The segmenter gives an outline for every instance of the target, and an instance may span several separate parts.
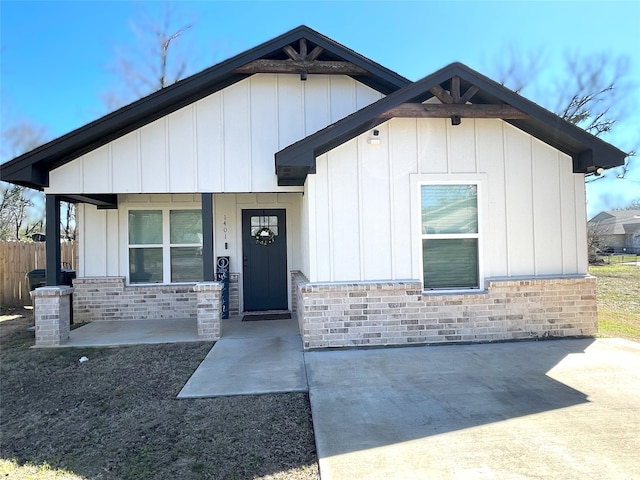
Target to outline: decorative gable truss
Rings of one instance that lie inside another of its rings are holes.
[[[591,173],[600,168],[609,168],[622,165],[627,154],[514,92],[460,63],[453,63],[419,81],[408,85],[336,123],[276,153],[276,167],[279,185],[303,185],[308,173],[315,173],[315,158],[392,118],[450,118],[453,125],[459,125],[464,118],[499,118],[572,157],[574,173]]]
[[[329,56],[323,47],[316,44],[309,53],[307,38],[300,38],[298,51],[291,45],[286,45],[281,49],[288,59],[274,58],[263,58],[254,60],[236,69],[234,72],[244,74],[271,73],[277,74],[284,73],[298,73],[302,81],[307,80],[308,74],[345,75],[354,77],[372,75],[369,71],[349,61],[337,60],[324,60],[319,58],[324,55]]]

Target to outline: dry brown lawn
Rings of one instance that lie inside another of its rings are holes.
[[[6,478],[46,480],[76,479],[318,479],[318,471],[309,402],[307,394],[286,394],[182,400],[175,399],[177,394],[212,346],[210,342],[104,348],[33,349],[33,334],[26,330],[33,322],[30,312],[25,310],[0,311],[0,366],[1,394],[0,475]],[[78,362],[81,356],[89,357],[87,362]]]

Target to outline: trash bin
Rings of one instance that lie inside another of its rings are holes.
[[[61,273],[62,278],[60,283],[63,285],[72,286],[72,281],[76,278],[76,274],[75,270],[67,269],[63,269],[62,268]]]
[[[26,274],[29,286],[29,291],[32,291],[39,287],[42,287],[46,285],[46,269],[34,269]],[[60,285],[72,286],[72,280],[76,278],[76,274],[75,270],[67,269],[62,269],[61,272]],[[70,308],[70,324],[73,325],[73,298],[71,295],[70,300],[71,303]]]
[[[29,286],[29,290],[32,291],[36,288],[41,287],[46,285],[46,269],[35,269],[25,274],[28,280]],[[61,269],[61,278],[59,284],[62,285],[72,286],[72,280],[76,278],[76,274],[75,270],[67,269]]]
[[[45,269],[36,269],[31,271],[26,274],[28,281],[29,287],[29,291],[32,291],[39,287],[43,287],[46,283],[46,273]]]

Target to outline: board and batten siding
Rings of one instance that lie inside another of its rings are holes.
[[[77,216],[78,220],[79,254],[78,277],[128,276],[128,238],[127,228],[128,210],[133,209],[182,209],[201,208],[201,199],[199,194],[130,194],[119,196],[119,210],[104,210],[88,204],[78,204]],[[301,218],[302,193],[275,193],[215,194],[213,198],[214,216],[214,256],[230,256],[231,273],[242,273],[242,239],[241,222],[243,209],[267,209],[276,208],[286,210],[287,232],[287,265],[290,270],[299,270],[303,268],[301,261],[303,248],[302,243]]]
[[[311,282],[421,279],[420,235],[415,233],[420,220],[411,213],[419,199],[418,192],[412,191],[412,178],[419,176],[420,181],[482,177],[480,206],[483,278],[587,274],[584,176],[573,173],[571,158],[501,120],[463,119],[461,126],[452,126],[448,119],[394,119],[378,126],[380,145],[369,145],[370,131],[317,158],[316,174],[308,176],[303,207],[303,219],[309,230],[309,257],[304,262],[305,273]]]
[[[302,187],[278,187],[275,172],[274,153],[379,99],[382,94],[346,76],[311,75],[304,82],[296,75],[257,74],[230,86],[134,131],[52,171],[50,175],[50,185],[45,191],[50,194],[151,193],[234,192],[269,192],[302,191]]]

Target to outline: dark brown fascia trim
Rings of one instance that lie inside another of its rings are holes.
[[[116,194],[66,194],[64,195],[59,195],[60,200],[71,203],[85,203],[97,206],[100,209],[118,209],[118,198]]]

